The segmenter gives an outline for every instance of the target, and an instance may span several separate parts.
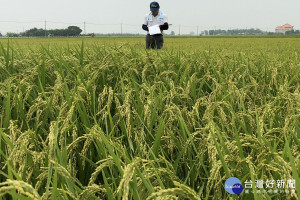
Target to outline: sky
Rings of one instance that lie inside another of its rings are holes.
[[[122,29],[122,33],[145,33],[141,27],[144,21],[144,17],[149,11],[149,5],[151,1],[147,0],[50,0],[16,0],[12,1],[0,0],[0,33],[4,34],[7,32],[22,32],[34,27],[41,28],[45,28],[45,23],[47,29],[66,28],[70,25],[78,26],[87,33],[120,33]],[[187,34],[192,32],[200,34],[202,30],[217,29],[233,29],[256,28],[266,31],[274,31],[276,26],[288,23],[294,26],[295,29],[300,29],[300,0],[180,0],[157,0],[160,5],[160,10],[165,13],[168,17],[169,24],[172,24],[166,33],[173,31],[176,33]]]

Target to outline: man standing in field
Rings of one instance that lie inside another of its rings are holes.
[[[150,5],[150,10],[151,12],[145,16],[144,24],[142,26],[143,30],[147,31],[146,42],[146,48],[148,49],[152,48],[153,49],[161,49],[163,46],[164,41],[163,38],[163,30],[168,30],[169,27],[167,19],[167,16],[160,11],[160,7],[158,3],[159,2],[151,2]]]

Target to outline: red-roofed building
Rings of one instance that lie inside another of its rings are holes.
[[[293,26],[289,24],[284,24],[284,25],[276,27],[275,32],[278,33],[283,33],[284,34],[288,31],[293,31]]]

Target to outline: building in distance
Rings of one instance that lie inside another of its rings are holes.
[[[288,24],[285,24],[281,26],[277,26],[275,30],[276,33],[280,33],[284,34],[288,31],[293,31],[293,27],[295,27],[291,25],[287,23]]]

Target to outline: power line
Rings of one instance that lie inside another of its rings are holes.
[[[100,26],[113,26],[111,25],[119,26],[119,24],[105,24],[91,23],[86,23],[86,24]]]
[[[48,21],[49,23],[62,24],[70,24],[68,25],[73,24],[77,24],[78,25],[83,23],[74,22],[76,23],[72,22],[62,22],[52,21]]]
[[[87,32],[87,28],[94,29],[96,32],[100,30],[97,28],[92,28],[92,26],[97,26],[101,27],[110,26],[116,31],[117,30],[122,34],[126,31],[134,32],[138,32],[140,33],[142,32],[141,25],[127,23],[105,24],[107,23],[83,22],[85,23],[80,22],[76,22],[54,21],[50,21],[46,20],[42,21],[34,20],[30,21],[8,20],[0,20],[0,23],[23,24],[24,24],[22,28],[22,24],[20,27],[14,26],[19,30],[21,28],[24,32],[24,27],[28,27],[30,25],[25,25],[26,24],[36,24],[35,26],[45,27],[45,30],[49,29],[49,25],[54,24],[76,25],[82,27],[84,30],[85,35]],[[170,32],[173,29],[178,31],[179,35],[183,34],[187,34],[193,32],[197,32],[197,36],[205,30],[214,30],[214,32],[217,30],[237,30],[246,29],[244,28],[239,28],[220,26],[215,26],[207,27],[209,26],[189,25],[176,24],[169,28]],[[264,32],[270,32],[275,31],[275,27],[269,27],[265,26],[264,28],[256,28],[254,29],[259,29],[263,31]],[[106,33],[108,29],[108,31],[112,31],[112,29],[105,28],[103,29]],[[1,29],[5,28],[6,25],[2,25]],[[296,27],[293,28],[296,30]],[[8,27],[7,25],[7,29],[9,29]],[[46,32],[45,35],[46,37]]]
[[[137,24],[133,25],[135,24],[124,24],[123,22],[123,25],[130,26],[140,27],[140,25],[135,25]]]
[[[27,23],[42,23],[45,21],[0,21],[0,22],[5,23],[24,23],[22,24]]]
[[[0,23],[19,23],[23,24],[28,23],[43,23],[46,21],[24,21],[6,20],[0,20]],[[216,26],[212,27],[201,26],[197,25],[175,25],[174,23],[174,26],[179,26],[182,28],[192,28],[211,29],[215,29],[217,28]],[[48,25],[49,23],[60,24],[77,24],[79,25],[83,23],[81,22],[72,22],[54,21],[47,21]],[[121,24],[108,24],[100,23],[86,22],[86,25],[90,25],[105,26],[118,26]],[[138,27],[141,25],[133,24],[122,23],[123,26],[131,26]],[[227,29],[246,29],[244,28],[240,28],[226,27],[218,26],[218,28]],[[271,30],[269,29],[274,29],[277,27],[266,27],[260,29],[266,29]]]

